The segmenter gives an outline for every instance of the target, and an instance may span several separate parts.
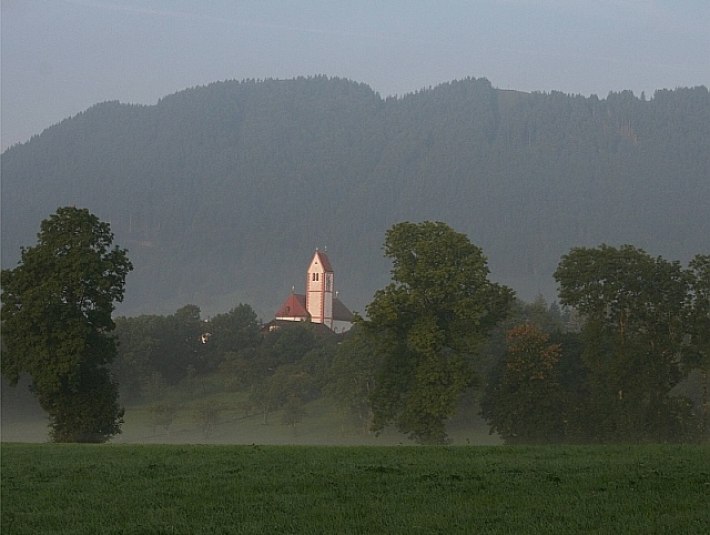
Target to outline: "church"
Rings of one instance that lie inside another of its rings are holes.
[[[305,321],[323,325],[332,331],[338,333],[345,332],[352,326],[353,314],[338,298],[334,283],[334,271],[326,253],[317,249],[307,269],[306,276],[305,294],[296,294],[294,289],[284,302],[275,315],[276,322],[294,321]]]

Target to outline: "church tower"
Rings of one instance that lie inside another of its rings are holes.
[[[269,330],[276,330],[285,322],[309,322],[322,324],[333,332],[342,333],[351,328],[354,320],[354,315],[339,299],[334,287],[334,272],[327,255],[317,249],[307,269],[305,294],[297,294],[294,287],[289,295],[275,314],[275,320],[269,324]]]
[[[307,312],[310,314],[312,323],[323,323],[331,329],[333,329],[333,311],[334,273],[327,256],[323,252],[316,250],[307,271],[306,290],[306,297],[305,302]]]

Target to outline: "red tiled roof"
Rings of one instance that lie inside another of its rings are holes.
[[[307,312],[305,304],[305,295],[291,293],[279,310],[275,314],[276,318],[286,317],[301,318],[310,318],[310,314]]]

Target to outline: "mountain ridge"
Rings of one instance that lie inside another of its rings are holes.
[[[103,102],[55,125],[25,143],[8,148],[2,155],[2,267],[16,263],[21,245],[33,245],[39,222],[62,205],[85,206],[112,225],[117,244],[127,247],[136,269],[128,278],[126,300],[119,313],[168,313],[189,302],[209,313],[223,312],[240,302],[250,303],[267,321],[293,285],[300,289],[308,259],[316,247],[328,246],[342,300],[361,313],[375,291],[389,281],[389,266],[380,249],[386,229],[400,220],[442,220],[464,233],[488,255],[492,279],[508,284],[527,300],[539,293],[554,299],[552,274],[560,256],[574,246],[631,243],[670,259],[686,260],[696,253],[710,251],[710,97],[705,86],[657,91],[651,99],[637,98],[630,92],[611,93],[605,98],[494,89],[488,80],[468,78],[397,97],[382,98],[368,86],[345,79],[319,76],[282,80],[224,81],[176,92],[149,106]]]

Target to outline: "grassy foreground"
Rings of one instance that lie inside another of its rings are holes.
[[[710,446],[517,447],[350,447],[147,445],[71,445],[3,443],[1,449],[2,533],[255,533],[579,533],[706,533],[710,525]]]

